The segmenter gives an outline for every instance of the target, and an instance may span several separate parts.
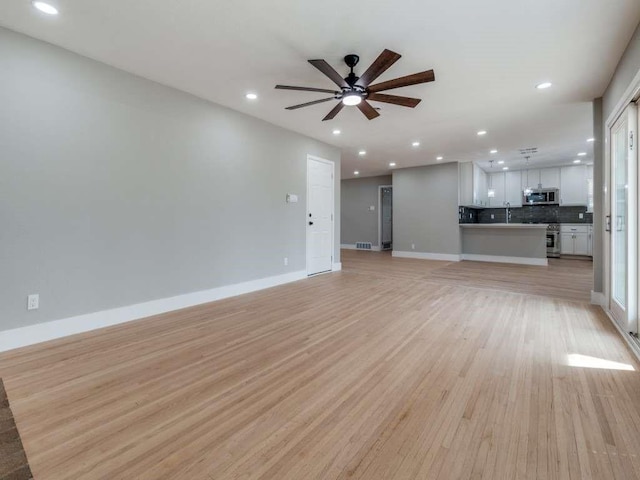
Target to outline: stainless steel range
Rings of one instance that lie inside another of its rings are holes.
[[[547,243],[547,257],[560,257],[560,224],[556,223],[550,223],[547,227],[546,237]]]

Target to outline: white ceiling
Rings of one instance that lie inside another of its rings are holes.
[[[519,147],[538,147],[540,153],[531,158],[532,166],[570,162],[578,151],[593,152],[586,139],[592,135],[591,99],[601,96],[624,49],[640,19],[640,3],[636,0],[483,0],[406,0],[361,2],[285,0],[214,1],[210,0],[49,0],[62,11],[58,17],[47,17],[31,8],[29,0],[2,0],[0,24],[153,80],[171,86],[337,146],[343,149],[343,178],[352,177],[356,168],[363,176],[389,172],[388,162],[395,161],[399,168],[434,163],[436,155],[444,155],[446,161],[487,161],[491,147],[500,150],[494,157],[515,168],[522,163]],[[341,59],[347,53],[358,53],[362,59],[355,73],[361,73],[385,47],[404,56],[377,80],[381,81],[433,68],[437,81],[388,92],[424,99],[415,110],[381,103],[381,116],[369,122],[356,108],[345,108],[333,121],[320,122],[334,104],[330,102],[294,111],[285,111],[283,107],[322,98],[323,94],[273,90],[275,83],[333,88],[333,83],[305,61],[323,57],[345,76],[348,72]],[[548,90],[536,90],[533,86],[548,79],[555,85]],[[252,102],[243,97],[247,91],[257,92],[260,98]],[[485,137],[475,135],[480,128],[489,131]],[[422,143],[418,149],[410,145],[415,139]],[[334,127],[343,131],[339,137],[332,134]],[[363,158],[356,154],[361,148],[368,152]]]

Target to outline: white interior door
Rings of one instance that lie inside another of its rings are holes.
[[[307,164],[307,269],[308,276],[332,270],[334,244],[333,237],[334,197],[334,163],[320,159],[308,157]]]
[[[610,130],[610,166],[608,191],[610,196],[607,226],[611,235],[609,251],[609,308],[612,315],[625,332],[638,332],[637,305],[637,164],[637,109],[635,104],[630,104]]]

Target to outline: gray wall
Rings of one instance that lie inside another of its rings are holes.
[[[604,233],[603,216],[603,210],[604,200],[602,190],[604,178],[604,160],[606,146],[603,140],[606,133],[606,123],[608,118],[612,113],[636,75],[640,70],[640,24],[636,29],[618,64],[610,82],[601,99],[601,106],[599,105],[600,99],[596,100],[594,104],[594,135],[596,139],[594,167],[594,291],[602,292],[604,288],[603,255],[603,237]]]
[[[606,123],[607,118],[613,111],[617,103],[621,98],[640,68],[640,24],[636,29],[619,62],[608,86],[603,95],[603,119]]]
[[[603,251],[603,202],[602,187],[604,179],[604,153],[602,106],[602,98],[598,98],[593,101],[593,135],[595,139],[593,147],[594,151],[593,185],[594,189],[593,228],[593,263],[594,275],[593,292],[604,292],[603,267],[604,258]]]
[[[378,229],[378,221],[380,213],[378,209],[378,186],[383,185],[392,185],[392,175],[343,180],[341,184],[341,244],[354,244],[361,241],[369,241],[375,246],[379,246]],[[375,206],[375,211],[368,210],[371,205]]]
[[[305,269],[306,155],[313,154],[336,162],[336,248],[334,261],[339,261],[340,150],[247,116],[129,74],[25,36],[0,28],[0,273],[0,330],[117,307]],[[39,311],[26,312],[26,295],[40,293]],[[285,196],[288,192],[300,195],[299,204],[285,204]],[[290,266],[282,265],[286,255]]]
[[[461,228],[462,253],[484,255],[522,257],[528,258],[547,259],[546,242],[546,229],[538,228],[482,228],[475,226]]]
[[[393,246],[395,251],[412,251],[411,244],[415,244],[415,252],[432,253],[460,254],[460,236],[458,218],[458,163],[447,163],[435,165],[395,170],[393,174],[393,199],[394,203],[393,220],[394,241]]]

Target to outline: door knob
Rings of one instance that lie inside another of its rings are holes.
[[[307,222],[310,224],[308,225],[312,225],[315,224],[311,221]]]

